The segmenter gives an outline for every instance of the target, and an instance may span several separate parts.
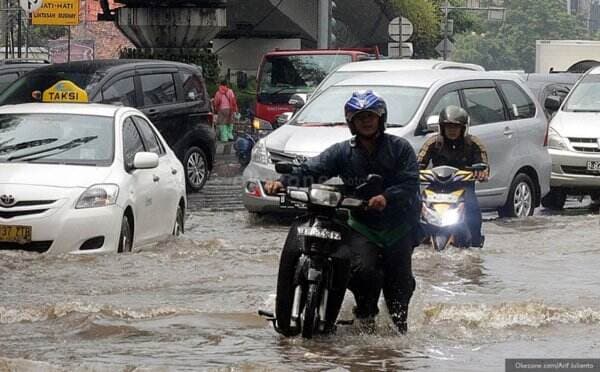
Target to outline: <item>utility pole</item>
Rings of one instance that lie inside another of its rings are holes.
[[[322,49],[327,49],[329,46],[329,18],[330,0],[318,0],[317,7],[317,48]]]
[[[17,40],[18,51],[17,52],[17,58],[22,58],[22,12],[20,8],[17,11]]]
[[[448,22],[449,4],[449,0],[445,1],[444,23],[444,29],[443,50],[443,60],[447,60],[448,50]]]

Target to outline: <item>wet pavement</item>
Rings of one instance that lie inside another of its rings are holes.
[[[417,286],[410,309],[409,335],[399,337],[392,328],[382,303],[375,334],[364,334],[358,326],[342,326],[336,335],[309,340],[281,338],[255,311],[273,308],[278,259],[289,221],[250,215],[241,209],[235,165],[228,161],[217,167],[216,174],[202,193],[190,196],[186,235],[130,254],[90,256],[50,256],[16,252],[0,252],[0,371],[159,371],[212,369],[219,370],[341,370],[504,371],[504,358],[567,358],[600,357],[600,273],[600,218],[586,206],[589,202],[570,201],[566,211],[553,215],[542,211],[525,220],[501,219],[485,214],[486,248],[463,251],[452,249],[439,253],[426,246],[417,247],[413,257]],[[353,299],[347,296],[340,318],[350,319]]]

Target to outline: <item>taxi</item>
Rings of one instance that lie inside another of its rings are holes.
[[[32,92],[43,102],[0,106],[0,249],[56,253],[126,252],[183,232],[186,205],[185,176],[182,165],[160,134],[144,114],[134,108],[87,103],[87,93],[69,81],[60,81],[44,92]]]

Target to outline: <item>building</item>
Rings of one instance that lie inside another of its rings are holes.
[[[592,32],[600,30],[600,0],[567,0],[567,10],[570,14],[575,15],[582,19],[587,28]]]

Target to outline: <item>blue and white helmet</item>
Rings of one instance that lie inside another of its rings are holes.
[[[344,108],[346,121],[353,135],[355,134],[355,129],[352,120],[356,114],[367,111],[372,112],[379,116],[379,126],[380,132],[385,132],[385,125],[387,118],[387,107],[385,101],[379,96],[371,90],[367,90],[365,91],[360,91],[354,92],[350,98],[346,103]]]

